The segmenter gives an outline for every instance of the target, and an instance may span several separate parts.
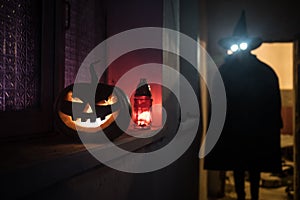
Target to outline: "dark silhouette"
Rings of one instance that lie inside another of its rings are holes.
[[[260,46],[262,42],[259,38],[248,38],[245,16],[244,10],[233,32],[233,36],[220,40],[219,44],[224,48],[231,51],[232,54],[227,57],[224,63],[219,69],[224,82],[227,98],[227,110],[225,124],[221,135],[216,145],[210,153],[205,157],[205,168],[213,170],[234,170],[235,189],[239,200],[245,200],[244,184],[245,172],[249,172],[249,177],[251,189],[251,200],[258,200],[259,192],[260,172],[281,172],[280,128],[282,128],[280,91],[277,76],[273,70],[266,64],[257,59],[250,51]]]

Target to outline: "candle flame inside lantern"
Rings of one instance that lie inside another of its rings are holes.
[[[138,85],[135,93],[134,102],[134,116],[135,128],[146,129],[147,129],[151,128],[152,116],[152,105],[151,90],[149,85],[147,84],[146,79],[141,79],[139,85]]]
[[[152,120],[151,113],[150,111],[147,111],[143,112],[138,115],[137,124],[140,126],[148,126],[150,125]]]

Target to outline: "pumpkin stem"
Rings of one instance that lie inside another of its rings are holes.
[[[90,68],[91,81],[92,85],[98,83],[98,79],[97,74],[95,70],[94,65],[95,64],[101,62],[99,61],[101,60],[97,61],[93,63],[91,63]]]

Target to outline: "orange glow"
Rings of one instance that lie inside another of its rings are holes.
[[[109,126],[117,117],[119,113],[118,111],[117,111],[112,114],[106,116],[104,120],[102,120],[99,118],[97,118],[95,122],[90,122],[90,118],[89,120],[88,118],[86,122],[83,122],[82,123],[81,118],[77,118],[74,122],[71,117],[61,112],[58,113],[61,119],[65,124],[65,125],[74,130],[83,131],[89,133],[94,133],[102,130]]]
[[[253,54],[257,55],[258,59],[259,59],[264,62],[271,66],[275,71],[278,76],[279,80],[280,89],[293,89],[293,43],[291,42],[280,42],[274,43],[276,42],[272,43],[264,43],[258,48],[252,51]]]
[[[88,120],[84,122],[79,118],[77,118],[74,122],[77,127],[80,126],[78,127],[94,128],[100,127],[102,125],[107,122],[109,118],[110,118],[112,114],[108,115],[107,115],[104,120],[102,120],[99,118],[97,118],[95,122],[90,122],[90,119],[86,119]]]
[[[65,125],[74,130],[83,131],[89,133],[94,133],[106,128],[107,127],[116,119],[120,111],[116,111],[106,116],[105,119],[101,120],[100,118],[96,118],[96,122],[91,122],[90,119],[85,120],[87,121],[82,121],[80,117],[72,121],[72,117],[63,113],[59,111],[59,115],[61,119],[65,124]],[[110,95],[107,100],[101,100],[95,104],[99,106],[112,105],[118,101],[117,97],[114,95]],[[74,99],[72,91],[69,91],[66,96],[65,99],[67,101],[80,103],[84,103],[82,100],[76,97]],[[93,113],[93,111],[89,103],[86,103],[86,105],[83,111],[83,113]]]

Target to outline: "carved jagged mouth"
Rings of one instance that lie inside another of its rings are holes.
[[[74,120],[72,120],[72,117],[62,112],[59,112],[60,119],[62,120],[64,124],[75,131],[83,131],[89,133],[94,133],[102,130],[109,126],[117,117],[119,113],[118,110],[117,112],[113,112],[113,113],[106,116],[104,120],[99,117],[93,122],[92,123],[90,119],[86,119],[86,121],[82,121],[82,119],[81,118],[77,118]]]
[[[108,115],[103,119],[100,119],[100,117],[95,119],[96,120],[86,119],[78,118],[75,120],[73,120],[76,125],[77,126],[93,128],[98,127],[102,125],[108,121],[111,116],[112,118],[112,114]]]

